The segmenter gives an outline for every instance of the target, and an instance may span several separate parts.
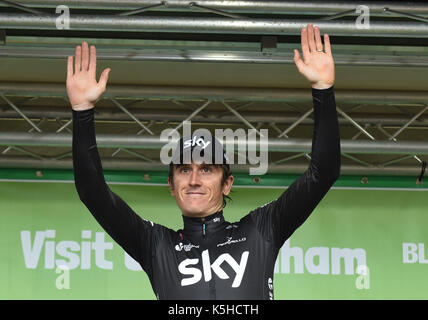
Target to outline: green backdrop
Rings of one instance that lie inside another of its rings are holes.
[[[414,190],[344,189],[332,188],[305,223],[291,237],[280,252],[274,277],[275,299],[428,299],[428,252],[428,228],[427,189]],[[95,251],[87,249],[95,239],[95,234],[103,231],[79,199],[73,183],[45,182],[0,182],[0,299],[156,299],[145,272],[130,270],[125,263],[124,251],[105,233],[105,243],[111,243],[112,249],[105,249],[105,260],[112,262],[112,269],[104,269],[96,264]],[[110,184],[111,189],[124,199],[142,217],[175,229],[182,227],[181,214],[166,186],[154,186]],[[224,210],[227,221],[236,221],[251,210],[279,196],[283,188],[250,188],[233,188],[232,201]],[[79,262],[77,267],[69,271],[69,288],[58,289],[57,283],[65,284],[65,273],[52,266],[54,259],[65,259],[58,251],[61,243],[75,246],[73,260]],[[357,264],[367,264],[368,273],[362,274],[357,273]],[[84,230],[92,232],[86,238],[81,236]],[[55,230],[55,235],[45,233],[46,230]],[[41,240],[35,243],[36,233]],[[339,258],[342,252],[348,258]]]

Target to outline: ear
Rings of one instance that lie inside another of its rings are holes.
[[[168,182],[171,194],[171,196],[174,196],[175,198],[175,193],[174,186],[172,182],[170,177],[168,177]]]
[[[223,194],[227,196],[228,194],[229,196],[234,180],[234,179],[233,175],[230,175],[225,181],[223,187]]]

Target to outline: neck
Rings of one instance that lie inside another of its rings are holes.
[[[201,212],[193,213],[195,212],[189,213],[191,212],[182,211],[182,215],[191,218],[199,218],[204,219],[204,218],[219,212],[222,211],[222,206],[220,206],[218,207],[205,212]]]

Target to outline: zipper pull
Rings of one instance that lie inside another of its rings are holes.
[[[204,221],[203,226],[203,236],[205,236],[206,230],[206,226]]]

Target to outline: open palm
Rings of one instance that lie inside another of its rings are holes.
[[[325,89],[330,87],[334,84],[335,78],[334,62],[331,50],[329,36],[325,33],[324,38],[325,53],[324,51],[318,26],[314,28],[312,24],[308,24],[307,27],[301,30],[301,44],[303,56],[303,61],[301,58],[298,50],[294,49],[294,60],[299,72],[309,80],[313,88],[320,89]]]
[[[83,41],[82,46],[76,46],[73,72],[73,57],[69,55],[67,63],[67,77],[66,84],[68,97],[73,109],[78,110],[83,110],[92,108],[95,102],[101,95],[105,91],[109,73],[111,69],[109,68],[104,69],[98,82],[96,80],[96,47],[91,45],[89,53],[88,43]]]

